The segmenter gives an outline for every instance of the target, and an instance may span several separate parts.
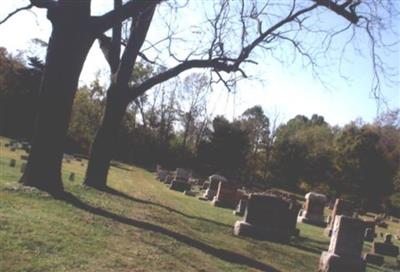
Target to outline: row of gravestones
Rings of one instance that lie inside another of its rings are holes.
[[[16,151],[17,148],[25,150],[28,154],[30,151],[30,146],[28,143],[15,141],[11,141],[7,144],[4,145],[9,148],[10,148],[10,151]],[[28,155],[20,155],[20,159],[24,162],[21,163],[20,170],[22,174],[25,170],[27,163],[26,161],[28,160]],[[68,163],[70,163],[71,159],[75,159],[75,157],[71,155],[64,155],[63,159]],[[15,168],[17,164],[17,163],[16,159],[10,159],[9,167]],[[74,181],[75,179],[75,173],[71,172],[69,176],[69,181]],[[84,164],[80,158],[76,158],[76,160],[81,162],[81,166],[84,166]]]
[[[321,257],[320,264],[320,271],[365,271],[365,264],[366,262],[381,266],[384,262],[384,256],[398,257],[399,253],[399,248],[392,243],[392,234],[386,234],[384,242],[374,242],[375,235],[375,226],[382,221],[376,220],[361,220],[354,215],[352,203],[341,199],[336,199],[333,209],[332,214],[328,219],[327,226],[324,231],[326,235],[331,237],[330,246],[328,252],[324,252]],[[299,213],[298,222],[306,223],[320,226],[324,226],[324,211],[326,200],[324,195],[314,193],[310,193],[305,196],[306,200],[302,209]],[[372,248],[370,253],[365,254],[364,258],[361,258],[362,249],[364,240],[372,242]]]
[[[211,200],[213,205],[231,208],[237,203],[235,214],[244,216],[243,220],[238,220],[234,225],[233,234],[248,236],[258,239],[265,239],[283,242],[288,241],[292,235],[299,235],[299,231],[296,227],[296,222],[326,227],[324,233],[331,238],[328,251],[324,251],[321,256],[318,271],[328,272],[339,271],[365,271],[367,262],[378,265],[383,265],[385,256],[397,257],[400,249],[392,243],[390,234],[386,234],[384,242],[374,242],[376,220],[362,220],[355,216],[353,207],[350,202],[340,199],[336,199],[331,215],[325,223],[324,211],[327,200],[325,195],[310,192],[305,197],[306,201],[301,209],[295,200],[270,194],[253,194],[247,195],[238,193],[237,189],[223,177],[218,175],[211,175],[204,188],[206,192],[199,199],[204,200]],[[181,170],[177,169],[175,177],[168,178],[168,172],[161,169],[158,173],[158,179],[167,181],[171,189],[176,189],[176,181],[188,184],[188,179],[179,178]],[[363,240],[373,242],[371,252],[362,257]],[[178,186],[183,190],[190,190],[190,185]]]

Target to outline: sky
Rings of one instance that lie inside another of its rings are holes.
[[[298,60],[292,63],[283,65],[267,55],[257,55],[258,66],[249,67],[246,71],[250,78],[239,82],[234,93],[228,91],[219,85],[214,89],[210,97],[209,110],[215,114],[222,114],[230,119],[238,116],[246,109],[255,105],[261,105],[266,113],[272,118],[277,115],[280,122],[284,122],[299,114],[310,117],[314,113],[324,116],[326,121],[333,125],[343,125],[360,117],[367,122],[372,122],[379,110],[385,109],[385,105],[381,103],[379,108],[376,100],[371,96],[371,63],[367,53],[359,54],[356,50],[351,50],[346,55],[340,68],[333,66],[321,71],[324,82],[330,86],[324,86],[313,74],[310,67],[306,67]],[[31,39],[36,38],[48,41],[51,31],[51,24],[46,18],[45,10],[34,9],[33,11],[24,11],[17,14],[4,24],[0,26],[0,46],[6,47],[9,52],[16,54],[20,50],[33,52],[38,48],[32,44]],[[87,84],[94,79],[98,70],[102,72],[104,84],[106,84],[108,67],[95,43],[88,57],[81,75],[80,85]],[[387,105],[391,108],[400,107],[400,82],[389,84],[382,82],[382,93]],[[384,56],[383,61],[393,67],[394,78],[399,78],[400,56],[400,49],[398,43],[393,51]],[[24,0],[5,1],[0,0],[0,20],[17,8],[26,5],[30,1]],[[92,14],[102,14],[112,0],[94,0]],[[189,20],[195,21],[198,16],[195,11],[188,9],[177,22],[182,25],[182,21]],[[150,28],[149,38],[159,35],[161,26],[156,23]],[[391,35],[388,39],[392,41],[400,38]],[[398,17],[393,23],[400,27],[400,22]],[[363,47],[364,40],[360,38],[357,42]],[[212,0],[204,0],[202,4],[210,2]],[[346,74],[346,79],[341,75]]]

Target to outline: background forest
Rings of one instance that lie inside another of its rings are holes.
[[[379,115],[373,123],[365,123],[361,120],[356,120],[342,127],[332,126],[325,121],[323,116],[315,114],[310,118],[300,115],[280,124],[278,116],[267,116],[260,105],[248,109],[232,121],[222,116],[214,116],[208,107],[209,79],[203,74],[193,73],[155,89],[150,93],[138,98],[128,107],[118,139],[114,159],[151,168],[158,164],[170,169],[185,167],[193,169],[197,176],[204,177],[214,173],[219,173],[246,186],[275,187],[302,193],[312,190],[320,191],[333,197],[339,196],[356,201],[362,208],[399,214],[400,198],[400,109],[389,110]],[[35,117],[37,95],[44,66],[39,58],[8,54],[5,48],[0,48],[0,135],[30,141]],[[75,98],[67,139],[65,152],[87,155],[101,120],[105,105],[106,87],[101,85],[99,80],[94,80],[90,85],[80,87]],[[152,67],[140,64],[131,80],[137,82],[153,74]]]

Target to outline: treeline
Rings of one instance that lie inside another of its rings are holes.
[[[392,209],[390,199],[400,195],[400,110],[385,112],[370,125],[359,120],[340,127],[331,127],[322,116],[314,115],[310,118],[300,115],[279,126],[265,114],[260,106],[254,106],[232,121],[207,111],[209,92],[207,76],[195,73],[187,76],[184,80],[170,83],[135,101],[129,106],[120,131],[114,159],[153,168],[157,163],[173,170],[176,166],[191,168],[198,175],[203,177],[213,173],[222,174],[245,185],[257,185],[272,186],[299,192],[314,190],[333,196],[340,196],[357,201],[363,207],[369,209]],[[25,62],[22,57],[11,56],[4,48],[0,50],[0,105],[1,111],[0,134],[9,137],[30,140],[36,108],[36,100],[43,64],[36,58],[29,58]],[[66,152],[87,154],[101,120],[105,105],[105,88],[96,80],[88,86],[81,87],[77,92],[73,107],[66,144]],[[152,73],[151,67],[144,65],[131,76],[135,82]]]

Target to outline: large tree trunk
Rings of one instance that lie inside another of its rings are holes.
[[[74,97],[77,87],[80,74],[89,50],[94,40],[89,34],[87,22],[81,9],[81,13],[71,21],[72,11],[71,9],[63,14],[55,14],[53,18],[48,17],[53,20],[53,30],[50,39],[47,51],[46,66],[42,80],[41,88],[38,101],[38,111],[35,123],[34,133],[32,141],[32,148],[26,169],[20,181],[25,185],[35,187],[53,194],[59,194],[63,192],[63,188],[61,174],[61,168],[64,149],[64,143],[67,130]],[[86,10],[84,10],[85,14],[91,14]]]
[[[112,85],[109,90],[107,96],[106,107],[101,126],[99,128],[91,147],[90,156],[86,173],[84,184],[91,187],[102,189],[106,187],[107,180],[110,164],[115,148],[116,143],[120,126],[128,104],[128,100],[120,95],[122,94],[112,88],[119,88]]]

